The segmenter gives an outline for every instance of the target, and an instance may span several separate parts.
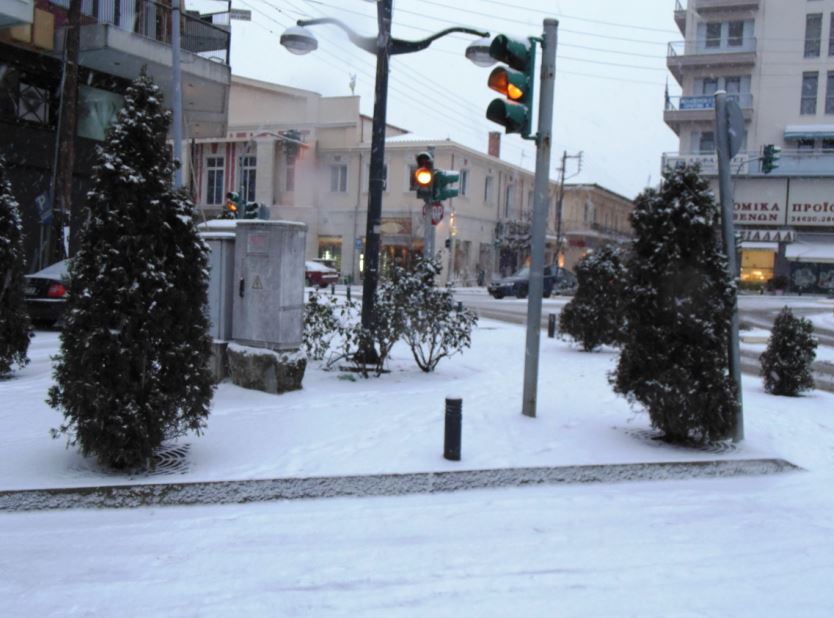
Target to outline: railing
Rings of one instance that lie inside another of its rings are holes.
[[[171,6],[150,0],[94,0],[83,3],[84,14],[90,16],[99,23],[108,24],[164,44],[171,45]],[[183,11],[181,15],[181,48],[208,58],[229,64],[230,33],[228,13],[218,13],[199,16]]]
[[[770,176],[829,176],[834,166],[834,150],[817,151],[792,149],[782,151],[777,167],[771,172]],[[672,167],[679,162],[700,163],[703,172],[707,174],[717,174],[717,158],[715,153],[687,154],[674,153],[663,153],[663,167]],[[733,175],[762,175],[760,158],[763,154],[758,151],[742,151],[736,155],[731,162],[731,170]]]
[[[667,57],[672,58],[687,55],[713,55],[756,52],[757,42],[756,37],[749,36],[738,39],[734,39],[732,44],[725,40],[721,40],[716,45],[712,39],[701,38],[690,41],[674,41],[669,43],[667,49]]]
[[[715,103],[715,99],[714,95],[702,95],[698,96],[667,97],[665,111],[709,110],[714,109]],[[743,109],[753,109],[753,97],[752,93],[727,94],[727,100],[735,101]]]
[[[678,12],[686,11],[686,7],[682,4],[681,0],[676,0],[675,3],[675,11]]]

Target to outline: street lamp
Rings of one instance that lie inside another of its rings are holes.
[[[297,21],[297,27],[290,28],[281,36],[280,41],[292,53],[303,54],[316,49],[317,43],[312,34],[303,28],[310,26],[328,24],[335,25],[343,30],[354,45],[376,56],[375,98],[372,130],[368,209],[366,229],[366,253],[362,311],[362,326],[366,333],[373,333],[375,322],[375,297],[378,281],[381,217],[384,182],[384,157],[389,59],[391,55],[417,52],[428,47],[433,41],[451,33],[460,32],[488,38],[489,33],[463,27],[448,28],[419,41],[408,41],[391,37],[392,0],[377,0],[378,33],[376,37],[362,37],[341,21],[328,17]],[[366,364],[376,363],[378,357],[371,341],[365,341],[356,359]]]

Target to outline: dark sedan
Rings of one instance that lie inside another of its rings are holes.
[[[529,290],[530,267],[524,267],[512,275],[503,278],[490,284],[487,288],[489,294],[498,299],[508,296],[513,296],[517,298],[526,298]],[[544,271],[543,284],[543,297],[550,297],[554,292],[558,294],[570,294],[576,291],[576,280],[575,275],[566,269],[553,266],[547,266]]]
[[[49,326],[61,321],[66,305],[66,295],[69,287],[68,260],[63,260],[35,273],[25,275],[24,299],[27,311],[33,323]]]

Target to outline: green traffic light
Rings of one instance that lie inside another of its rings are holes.
[[[764,174],[768,174],[779,166],[778,160],[779,161],[781,154],[781,148],[772,144],[766,144],[763,149],[763,154],[761,167]]]
[[[496,98],[490,104],[487,109],[486,118],[505,127],[505,133],[520,133],[524,135],[529,135],[529,129],[530,115],[527,106],[498,98]]]
[[[435,170],[432,191],[432,197],[433,201],[438,202],[455,197],[459,196],[459,189],[449,186],[459,182],[460,176],[460,172],[445,170]]]
[[[508,64],[512,68],[526,73],[532,70],[535,64],[534,59],[534,48],[529,42],[512,38],[502,34],[496,36],[491,43],[489,51],[490,56],[501,62]]]

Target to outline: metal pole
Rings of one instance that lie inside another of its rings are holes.
[[[183,150],[182,141],[183,137],[182,114],[183,116],[182,100],[181,55],[181,39],[180,30],[181,8],[181,0],[172,0],[172,35],[171,39],[172,51],[172,66],[173,96],[172,107],[173,123],[172,127],[174,146],[174,159],[179,163],[175,170],[174,182],[177,188],[183,187],[182,154]]]
[[[567,150],[563,151],[560,174],[559,193],[556,210],[556,266],[562,266],[560,259],[562,251],[562,219],[564,191],[564,187],[566,171]]]
[[[545,237],[548,202],[548,193],[551,147],[558,24],[556,19],[545,19],[542,46],[542,61],[540,83],[539,116],[538,131],[536,139],[537,150],[532,238],[532,248],[528,303],[527,330],[525,356],[524,387],[522,412],[525,416],[536,417],[536,410],[539,345],[541,323]]]
[[[719,189],[722,217],[722,232],[729,274],[733,281],[738,281],[739,270],[733,221],[733,188],[730,175],[730,162],[729,125],[726,102],[726,91],[719,91],[715,93],[716,126],[716,140],[719,176]],[[728,345],[729,372],[736,388],[738,404],[732,441],[739,442],[744,438],[739,342],[739,319],[736,293],[734,293]]]
[[[374,109],[372,132],[368,208],[366,230],[366,243],[362,311],[362,327],[368,331],[373,330],[375,323],[375,298],[378,282],[381,216],[384,181],[384,158],[389,59],[391,39],[392,0],[381,0],[377,3],[379,28],[376,44],[376,73]],[[371,345],[364,345],[365,349],[360,351],[366,364],[376,361],[376,352]]]

